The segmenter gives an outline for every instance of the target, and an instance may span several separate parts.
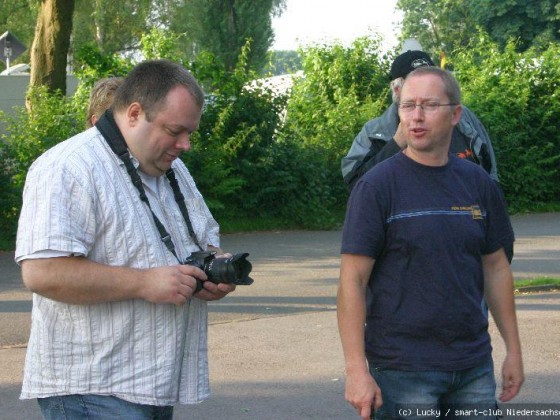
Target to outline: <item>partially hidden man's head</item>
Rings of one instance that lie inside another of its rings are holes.
[[[393,102],[398,102],[398,98],[404,79],[409,73],[418,68],[426,66],[435,66],[435,64],[427,53],[417,50],[409,50],[396,57],[391,66],[390,72],[391,86],[393,98]]]
[[[104,112],[110,107],[113,102],[113,98],[117,89],[123,82],[125,78],[119,77],[108,77],[99,80],[95,83],[90,93],[88,109],[86,119],[86,128],[92,127],[99,119]]]

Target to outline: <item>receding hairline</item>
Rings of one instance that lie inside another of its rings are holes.
[[[447,95],[451,103],[461,104],[461,90],[458,82],[450,71],[433,66],[424,66],[416,69],[407,75],[401,88],[401,93],[407,82],[411,78],[429,75],[437,77],[443,84],[445,94]]]
[[[149,119],[163,107],[169,94],[176,87],[182,87],[188,92],[198,107],[202,109],[204,105],[204,93],[193,74],[183,66],[170,60],[162,59],[160,60],[149,60],[141,63],[133,68],[115,94],[115,100],[112,108],[114,112],[124,111],[130,104],[139,103],[144,109]]]

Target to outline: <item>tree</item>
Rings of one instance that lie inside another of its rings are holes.
[[[269,57],[270,61],[264,70],[264,74],[280,75],[288,73],[293,73],[299,70],[302,70],[302,59],[300,55],[297,51],[289,50],[277,50],[275,51],[271,51]]]
[[[539,46],[545,49],[551,41],[560,42],[560,5],[557,0],[528,1],[524,0],[398,0],[396,7],[404,12],[403,25],[401,39],[412,38],[418,39],[424,50],[428,51],[435,58],[442,52],[450,52],[458,48],[466,47],[480,26],[503,48],[510,38],[517,41],[517,51],[523,51],[531,46]]]
[[[398,0],[396,7],[404,12],[401,39],[414,38],[418,40],[424,50],[430,53],[434,58],[439,57],[442,52],[450,52],[457,48],[468,45],[472,35],[476,30],[476,23],[468,6],[470,0]]]
[[[110,54],[117,52],[124,52],[138,49],[141,37],[153,27],[158,25],[159,19],[167,13],[167,1],[161,0],[124,0],[120,1],[108,0],[76,0],[76,10],[74,16],[74,28],[72,36],[73,49],[76,50],[87,44],[95,43],[96,47],[103,53]]]
[[[28,51],[24,52],[22,55],[12,62],[13,65],[19,62],[29,62],[29,48],[33,40],[36,18],[39,8],[39,2],[31,0],[0,0],[0,35],[8,31],[16,36],[22,43],[28,47]]]
[[[492,39],[498,43],[503,48],[509,39],[513,39],[517,41],[516,49],[521,52],[532,46],[540,45],[546,47],[550,41],[560,42],[560,5],[557,0],[541,0],[537,1],[517,0],[471,0],[470,6],[473,17],[490,35]]]
[[[74,7],[74,0],[42,0],[37,22],[31,54],[31,65],[30,88],[45,85],[50,92],[60,91],[62,95],[66,93],[66,78],[67,56],[69,50],[72,27],[72,18]]]
[[[210,52],[222,62],[228,71],[233,70],[237,63],[237,59],[248,38],[252,41],[247,64],[251,69],[260,70],[266,65],[268,51],[273,42],[274,38],[271,21],[272,16],[281,14],[285,7],[286,0],[183,0],[174,2],[170,6],[170,17],[169,25],[171,30],[176,33],[185,33],[192,55],[204,50]]]

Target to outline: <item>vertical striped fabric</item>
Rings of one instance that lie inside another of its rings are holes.
[[[58,302],[35,294],[33,298],[32,327],[25,364],[22,399],[80,393],[113,395],[135,403],[158,405],[198,403],[209,395],[207,348],[207,303],[193,297],[185,306],[165,305],[136,300],[88,305],[74,305]],[[161,241],[149,210],[141,201],[123,165],[112,152],[95,127],[52,148],[34,163],[27,177],[17,239],[16,259],[24,259],[45,251],[54,251],[85,256],[93,261],[108,265],[147,268],[176,264],[176,260]],[[153,180],[153,185],[147,190],[152,208],[171,235],[179,256],[182,260],[197,248],[191,240],[167,179],[163,176]],[[219,247],[219,229],[183,162],[176,160],[173,165],[186,202],[194,229],[202,246],[211,244]]]

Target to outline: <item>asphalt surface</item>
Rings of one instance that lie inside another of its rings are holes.
[[[222,247],[231,252],[249,252],[253,267],[254,285],[240,286],[235,293],[221,301],[210,303],[209,347],[212,394],[209,400],[195,406],[176,406],[175,419],[357,419],[354,411],[344,400],[344,364],[337,330],[335,298],[338,278],[340,231],[301,232],[296,231],[223,235]],[[516,295],[516,303],[521,337],[523,345],[526,382],[513,407],[524,408],[554,404],[553,408],[560,409],[560,293],[554,291]],[[19,268],[13,261],[13,252],[0,252],[0,419],[41,419],[35,400],[19,400],[26,343],[29,335],[31,295],[22,285]],[[512,265],[516,279],[550,276],[560,278],[560,212],[547,214],[514,216],[512,220],[516,234],[515,256]],[[504,349],[493,322],[490,328],[493,339],[497,378],[504,355]]]

